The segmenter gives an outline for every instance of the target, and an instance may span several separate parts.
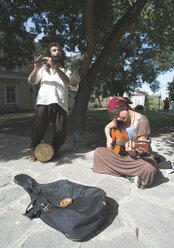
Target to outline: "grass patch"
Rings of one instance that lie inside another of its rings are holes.
[[[174,132],[174,115],[164,114],[160,112],[152,111],[136,111],[146,116],[148,119],[150,123],[151,128],[151,132],[154,136],[169,132]],[[101,129],[101,127],[104,131],[104,127],[108,122],[109,124],[110,120],[107,113],[107,109],[102,109],[96,108],[94,109],[89,109],[87,113],[87,119],[86,117],[87,122],[86,124],[87,128],[91,129],[95,128],[95,130],[98,129],[102,130]]]
[[[86,120],[86,125],[87,129],[95,129],[95,130],[99,128],[102,129],[100,128],[104,129],[104,127],[108,122],[109,124],[110,120],[108,116],[107,109],[105,108],[97,109],[99,108],[93,108],[95,109],[90,109],[87,111]]]
[[[173,125],[174,128],[174,115],[163,114],[163,113],[152,111],[142,111],[141,113],[145,115],[148,119],[151,125],[151,127],[159,127],[165,125],[169,126],[172,125]]]
[[[31,128],[35,113],[33,112],[22,112],[24,113],[20,113],[2,114],[0,116],[0,130],[4,132],[13,133],[17,135],[23,134],[28,135],[27,130],[31,130]],[[164,114],[159,112],[151,111],[137,111],[148,117],[151,127],[151,137],[156,136],[167,133],[174,132],[174,115]],[[92,108],[87,111],[86,120],[86,130],[91,132],[102,134],[104,134],[104,128],[110,121],[106,108]]]
[[[0,120],[4,120],[2,121],[9,120],[17,119],[28,118],[33,118],[34,116],[34,112],[24,112],[20,113],[8,113],[0,114]]]

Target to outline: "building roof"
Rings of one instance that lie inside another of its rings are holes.
[[[146,94],[144,93],[134,93],[130,96],[144,96]]]

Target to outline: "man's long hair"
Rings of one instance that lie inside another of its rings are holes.
[[[65,57],[65,52],[64,51],[58,42],[54,43],[51,43],[48,48],[48,52],[47,52],[49,57],[51,57],[51,47],[56,46],[57,48],[58,46],[61,51],[62,53],[62,59],[59,60],[59,64],[60,63],[62,67],[65,67],[65,61],[64,63]]]

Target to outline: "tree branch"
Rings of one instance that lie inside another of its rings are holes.
[[[84,77],[90,66],[94,51],[94,39],[93,22],[93,6],[94,0],[84,0],[84,12],[85,26],[85,30],[87,45],[87,49],[85,55],[84,60],[79,70],[79,73],[82,79]]]
[[[114,50],[116,45],[121,38],[122,36],[125,32],[131,25],[135,21],[142,10],[147,1],[148,0],[137,0],[135,4],[131,7],[129,9],[121,19],[119,19],[114,28],[102,51],[96,61],[92,66],[90,69],[90,73],[92,77],[94,77],[98,74],[97,73],[101,72],[109,56],[110,57],[111,56]]]

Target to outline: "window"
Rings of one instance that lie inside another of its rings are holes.
[[[7,85],[6,90],[7,103],[15,103],[16,101],[15,86],[8,86]]]
[[[16,104],[18,103],[17,94],[17,86],[15,85],[5,85],[5,104]]]

